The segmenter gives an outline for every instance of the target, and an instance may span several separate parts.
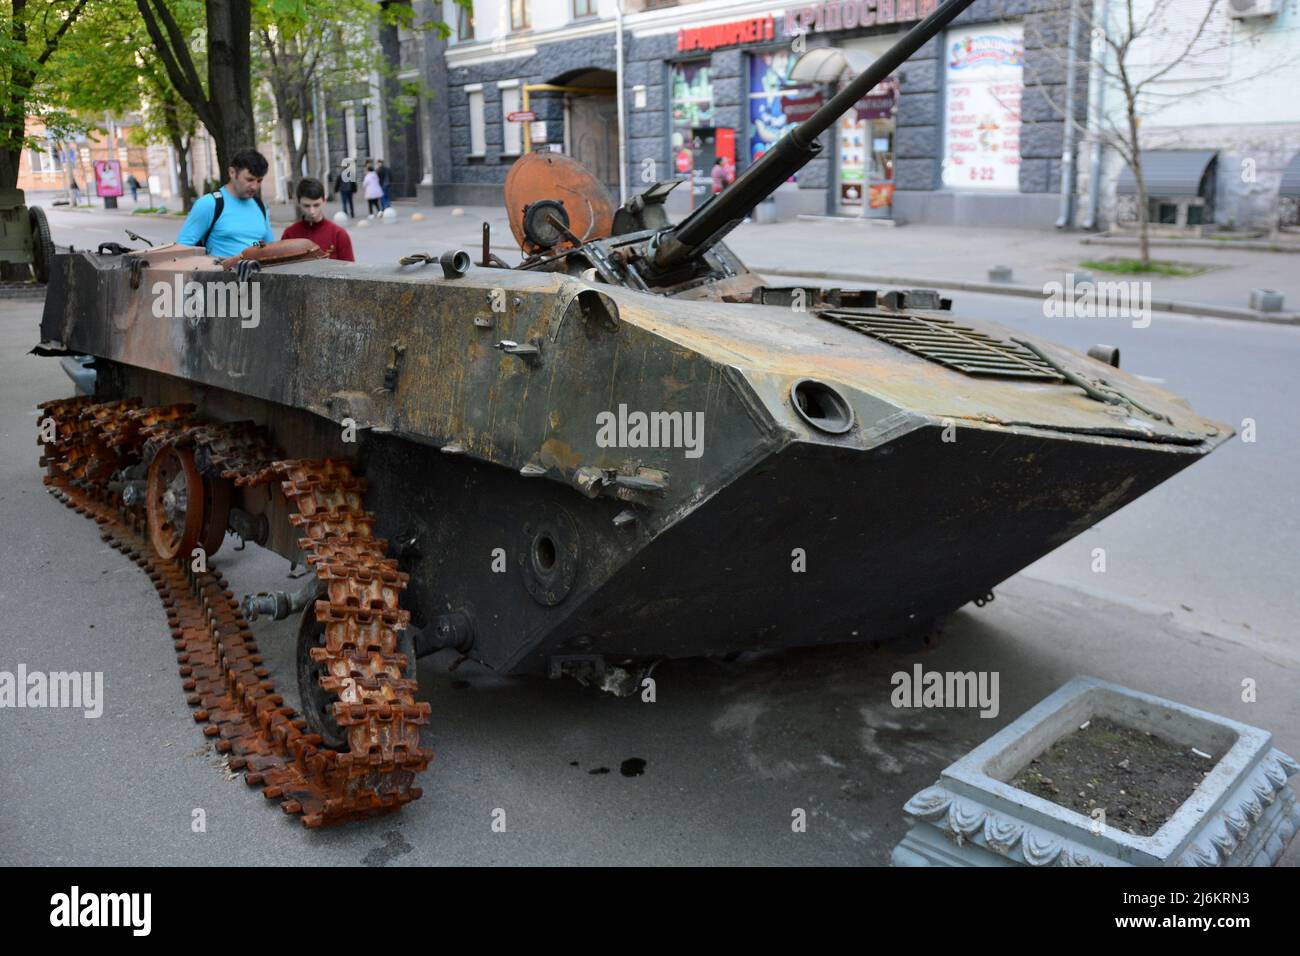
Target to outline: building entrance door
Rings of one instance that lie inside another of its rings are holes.
[[[611,94],[570,96],[568,119],[571,125],[568,138],[573,157],[585,166],[616,195],[618,183],[618,123],[616,98]]]
[[[839,122],[838,212],[842,215],[869,218],[890,218],[892,214],[893,182],[893,150],[894,122],[893,118],[862,119],[852,111]]]

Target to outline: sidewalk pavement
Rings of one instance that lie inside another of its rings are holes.
[[[118,205],[116,209],[105,209],[103,198],[89,197],[83,192],[80,207],[71,207],[67,191],[40,191],[26,190],[25,201],[28,206],[41,206],[48,215],[52,210],[126,217],[137,219],[145,217],[175,220],[178,224],[184,221],[181,202],[175,197],[170,199],[154,198],[142,190],[137,201],[133,202],[129,193],[117,199]],[[296,217],[295,206],[285,203],[271,203],[267,209],[273,224],[290,224]],[[144,213],[137,213],[136,210],[156,208],[160,206],[164,207],[169,211],[161,216]],[[55,206],[55,201],[64,204]]]
[[[727,242],[753,270],[768,275],[796,275],[839,280],[1027,295],[1042,298],[1046,282],[1064,283],[1068,272],[1085,270],[1084,260],[1135,256],[1136,249],[1083,243],[1086,233],[1007,228],[949,227],[916,224],[890,229],[854,221],[806,220],[789,223],[741,226]],[[1154,258],[1209,267],[1200,276],[1123,276],[1091,269],[1097,281],[1137,279],[1149,283],[1153,307],[1159,310],[1161,302],[1178,304],[1166,310],[1268,320],[1271,316],[1248,309],[1249,293],[1254,288],[1276,289],[1285,295],[1284,308],[1293,322],[1300,319],[1300,259],[1288,253],[1219,248],[1157,246],[1153,251]],[[988,272],[996,266],[1011,267],[1010,285],[989,282]]]
[[[800,277],[835,282],[934,288],[1041,297],[1047,282],[1065,283],[1068,272],[1085,270],[1084,260],[1134,256],[1135,249],[1089,242],[1093,234],[1052,230],[912,224],[888,229],[866,221],[805,219],[772,224],[743,223],[726,240],[754,272],[773,277]],[[1152,249],[1158,259],[1205,266],[1207,271],[1197,276],[1123,276],[1092,269],[1096,281],[1137,279],[1147,283],[1154,310],[1300,324],[1300,260],[1293,253],[1198,245],[1186,247],[1162,244]],[[397,200],[395,221],[353,219],[348,225],[359,262],[379,264],[416,251],[439,252],[452,247],[466,248],[478,262],[484,221],[491,225],[492,250],[510,263],[519,258],[503,207],[421,206],[414,200]],[[132,215],[129,198],[115,210],[96,208],[47,207],[47,213],[127,219],[139,225],[127,227],[156,241],[171,241],[180,229],[180,216]],[[1259,288],[1276,290],[1284,294],[1283,313],[1258,313],[1248,308],[1250,291]],[[267,208],[278,231],[295,219],[294,206],[274,203]],[[989,282],[989,270],[1000,265],[1011,268],[1010,282]],[[57,243],[60,238],[61,215],[52,219]],[[330,217],[341,209],[337,201],[326,206]]]

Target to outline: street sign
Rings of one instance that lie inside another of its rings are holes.
[[[800,123],[805,121],[823,105],[823,94],[819,92],[814,92],[810,94],[800,91],[793,95],[784,95],[781,99],[781,109],[788,122],[795,123]]]
[[[507,114],[507,120],[511,122],[534,122],[537,118],[535,111],[528,111],[515,111]]]

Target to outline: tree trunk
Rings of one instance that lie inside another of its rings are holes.
[[[192,207],[194,200],[194,190],[190,180],[189,159],[190,141],[179,141],[176,150],[183,209],[187,214]]]
[[[251,93],[251,51],[250,47],[251,7],[249,0],[208,0],[206,7],[208,38],[208,98],[216,112],[219,129],[209,129],[214,138],[218,157],[219,179],[223,177],[235,152],[245,148],[256,148],[257,144]]]
[[[1131,166],[1134,173],[1138,207],[1139,259],[1144,270],[1149,270],[1151,266],[1149,231],[1149,205],[1142,165],[1138,134],[1138,124],[1133,102],[1130,98],[1128,113],[1128,121],[1130,137]]]
[[[33,79],[28,70],[24,70],[18,62],[11,62],[7,71],[7,83],[0,96],[0,165],[0,188],[16,188],[21,158],[22,146],[25,136],[26,103]],[[2,35],[18,49],[26,52],[27,36],[27,18],[25,14],[25,0],[17,0],[13,5]],[[8,53],[5,59],[11,59],[15,54]]]
[[[294,141],[293,118],[280,111],[279,116],[284,153],[288,160],[288,167],[285,186],[287,196],[291,202],[295,200],[297,183],[301,177],[301,167]]]
[[[207,89],[201,83],[187,39],[163,0],[137,0],[137,6],[172,87],[189,105],[213,138],[218,160],[217,180],[223,180],[232,155],[241,149],[257,146],[251,92],[251,53],[250,46],[251,12],[249,0],[208,0],[206,5],[207,47]]]
[[[312,128],[312,113],[306,91],[306,83],[299,85],[297,100],[298,113],[302,131],[301,142],[290,150],[293,174],[295,178],[303,175],[302,170],[308,154]]]
[[[8,140],[2,149],[0,147],[0,189],[7,189],[16,187],[21,159],[21,148],[13,148]]]
[[[268,81],[271,89],[279,132],[288,168],[287,187],[289,199],[294,200],[297,182],[303,177],[303,165],[311,135],[311,113],[309,93],[313,70],[304,65],[304,53],[300,45],[273,39],[265,33],[261,35],[264,55],[270,66]],[[302,130],[301,143],[295,141],[294,122],[299,121]]]
[[[188,154],[189,154],[189,139],[182,130],[174,112],[175,107],[167,102],[164,106],[165,123],[168,139],[177,158],[177,171],[180,194],[183,210],[188,213],[193,203],[194,194],[190,179]]]
[[[17,118],[16,127],[13,117],[7,115],[4,119],[6,130],[3,146],[0,150],[0,188],[16,188],[22,151],[21,147],[25,132],[25,116]],[[33,277],[29,266],[0,260],[0,281],[26,281]],[[24,102],[16,89],[14,99]]]

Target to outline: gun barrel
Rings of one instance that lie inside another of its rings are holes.
[[[948,0],[908,32],[895,44],[805,121],[783,136],[727,188],[696,209],[678,224],[661,231],[651,242],[649,254],[655,268],[665,269],[690,256],[700,254],[718,242],[763,200],[820,152],[819,136],[930,39],[941,31],[957,16],[972,4],[975,0]]]

